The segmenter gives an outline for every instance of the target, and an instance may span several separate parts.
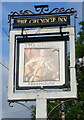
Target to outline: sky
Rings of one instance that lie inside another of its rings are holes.
[[[9,15],[11,11],[15,11],[19,12],[21,10],[31,10],[35,12],[34,7],[34,5],[40,5],[45,4],[49,5],[49,9],[52,10],[53,8],[60,7],[58,8],[64,7],[65,9],[70,8],[74,8],[75,11],[76,9],[78,14],[77,17],[78,17],[77,20],[77,27],[76,25],[77,29],[77,31],[76,29],[77,34],[80,28],[80,25],[78,24],[82,19],[82,4],[81,0],[74,0],[74,3],[73,0],[66,2],[68,0],[65,0],[65,2],[62,2],[59,0],[59,2],[56,2],[56,0],[53,0],[53,2],[49,1],[47,2],[47,0],[46,1],[46,2],[40,2],[37,0],[35,3],[35,0],[31,2],[27,1],[29,2],[20,1],[20,2],[17,0],[13,2],[13,0],[12,1],[11,3],[10,0],[6,1],[8,0],[3,0],[1,5],[1,3],[0,3],[1,7],[0,6],[0,10],[1,8],[2,7],[2,16],[0,12],[0,16],[2,17],[2,21],[0,18],[0,23],[2,23],[2,40],[0,40],[0,42],[2,45],[0,47],[1,54],[0,55],[0,62],[3,62],[8,68],[9,62],[9,44],[10,46],[8,39],[9,32],[8,17],[8,13]],[[0,64],[0,70],[1,72],[2,70],[2,87],[3,85],[2,92],[2,117],[9,118],[14,118],[15,116],[18,117],[27,117],[25,118],[31,117],[31,112],[27,110],[23,106],[17,105],[15,104],[13,108],[10,108],[7,101],[7,92],[8,76],[8,69],[4,68],[4,66],[2,68],[1,66]],[[32,103],[28,102],[27,104],[28,106],[34,104],[36,103],[30,102]],[[45,0],[41,0],[43,1]],[[1,70],[1,69],[1,68],[3,69]],[[0,95],[1,97],[1,93]],[[16,2],[17,1],[19,2]]]

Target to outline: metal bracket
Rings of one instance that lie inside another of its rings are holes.
[[[15,103],[13,102],[9,102],[9,106],[12,107],[14,106],[10,104]]]
[[[21,105],[25,107],[26,108],[31,111],[31,108],[22,103],[21,103],[17,101],[12,102],[14,101],[10,101],[9,104],[10,107],[14,107],[14,106],[10,104],[15,103],[16,103]],[[35,113],[34,116],[36,116]],[[26,102],[27,102],[27,101],[26,100]]]

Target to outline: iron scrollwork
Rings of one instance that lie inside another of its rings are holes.
[[[18,12],[13,12],[13,10],[10,14],[10,16],[13,15],[11,16],[16,15],[36,15],[39,14],[37,15],[42,14],[44,15],[45,14],[54,14],[52,13],[58,14],[67,13],[74,12],[72,13],[77,12],[73,10],[75,9],[73,8],[64,9],[63,7],[61,8],[55,8],[49,12],[49,6],[47,5],[37,5],[33,7],[35,7],[35,11],[38,13],[35,13],[30,10],[21,10]]]
[[[49,6],[47,5],[36,5],[35,7],[34,5],[36,12],[37,10],[38,14],[43,14],[41,13],[45,14],[45,11],[49,11]]]
[[[29,10],[20,10],[20,12],[13,12],[13,11],[9,14],[12,15],[26,15],[33,14],[35,13]]]
[[[49,6],[47,5],[37,5],[35,6],[34,6],[37,13],[38,14],[42,14],[43,13],[44,15],[45,11],[48,11],[49,10]],[[30,10],[21,10],[18,12],[13,12],[13,11],[9,14],[12,15],[25,15],[34,14],[32,15],[36,14]]]
[[[69,10],[69,8],[65,10],[63,7],[61,8],[55,8],[49,12],[52,13],[60,13],[67,12],[65,13],[70,12],[74,12],[74,8],[70,8]]]
[[[14,106],[11,104],[15,102],[13,102],[9,102],[9,106],[12,107]]]
[[[18,101],[14,101],[13,103],[13,101],[9,101],[9,106],[11,107],[15,107],[11,104],[16,103],[25,107],[26,108],[31,111],[32,109],[31,105],[29,108],[27,105],[26,105]],[[36,117],[35,113],[34,116]],[[27,102],[26,100],[25,102]]]

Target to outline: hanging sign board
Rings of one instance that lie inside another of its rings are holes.
[[[17,79],[18,83],[17,85],[19,89],[23,87],[26,88],[26,87],[31,88],[45,87],[56,86],[60,86],[64,84],[65,84],[65,51],[65,42],[63,41],[58,42],[54,41],[52,42],[30,42],[26,43],[22,42],[18,43],[19,44],[18,55],[19,53],[18,60],[18,68]],[[38,40],[40,39],[39,37]]]
[[[33,41],[36,37],[28,38],[21,38],[17,35],[21,35],[21,30],[14,30],[10,32],[10,66],[9,75],[8,94],[8,100],[10,101],[23,100],[21,101],[28,100],[35,100],[38,98],[55,99],[59,99],[76,98],[77,96],[77,89],[76,76],[75,67],[72,66],[75,66],[75,52],[74,31],[74,27],[64,27],[63,29],[62,27],[62,32],[69,32],[70,46],[70,87],[67,89],[64,88],[64,84],[66,84],[66,65],[65,54],[66,48],[65,39],[64,35],[63,41],[61,38],[61,41],[57,41],[57,37],[58,38],[56,35],[56,40],[53,39],[53,37],[48,38],[50,40],[49,41],[45,41],[47,38],[39,37],[37,38],[37,42]],[[59,34],[59,28],[55,28],[57,27],[53,28],[44,28],[38,33],[40,34],[41,32],[46,33],[54,32],[55,30],[58,31],[57,33]],[[27,31],[29,34],[36,33],[37,30],[38,32],[38,29],[28,29]],[[25,30],[24,29],[23,32],[25,36],[26,34]],[[42,42],[38,40],[42,39],[40,38],[44,39]],[[41,88],[44,88],[44,90],[41,90]],[[54,89],[53,90],[49,90],[52,89]],[[55,89],[52,88],[57,88]],[[16,43],[17,41],[17,45]]]
[[[29,17],[19,18],[15,18],[14,21],[13,28],[21,28],[34,27],[38,27],[53,26],[65,26],[70,25],[70,16],[68,15],[62,15],[58,16],[48,16],[44,17],[46,16],[40,17]]]

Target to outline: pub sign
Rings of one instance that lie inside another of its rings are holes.
[[[35,13],[29,10],[22,10],[18,12],[11,12],[9,16],[9,23],[10,39],[9,37],[10,43],[10,68],[9,73],[8,94],[8,99],[9,101],[13,101],[22,100],[20,101],[36,100],[37,98],[54,99],[59,99],[76,98],[77,96],[77,85],[76,81],[75,62],[75,41],[74,43],[75,37],[75,23],[77,12],[72,8],[68,9],[60,8],[55,8],[48,12],[48,5],[37,5],[39,6],[35,6],[35,10],[39,13]],[[67,45],[69,39],[70,47],[70,63],[68,66]],[[70,24],[70,19],[73,14],[74,18],[74,26],[71,27],[72,21]],[[68,71],[70,76],[68,76],[67,71]]]
[[[14,28],[21,28],[34,27],[38,27],[53,26],[63,26],[70,25],[70,16],[68,15],[61,15],[59,16],[48,16],[44,17],[46,16],[40,17],[28,17],[24,18],[26,17],[22,18],[18,18],[14,19],[13,29]]]

